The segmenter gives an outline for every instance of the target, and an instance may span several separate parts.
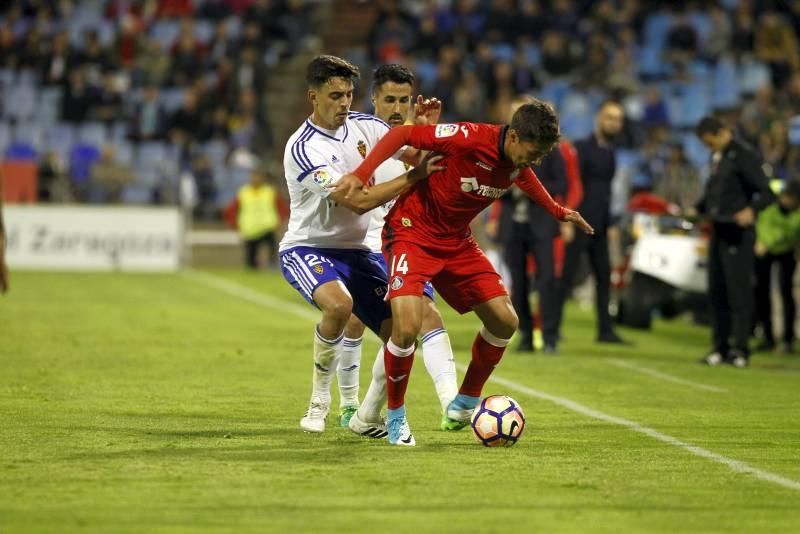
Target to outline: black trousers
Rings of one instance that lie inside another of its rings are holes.
[[[597,325],[598,336],[608,335],[614,332],[609,310],[611,268],[606,228],[597,228],[595,234],[590,236],[580,231],[576,230],[573,241],[566,246],[563,271],[559,288],[559,327],[564,305],[573,288],[581,257],[586,252],[595,281]]]
[[[274,232],[267,232],[259,237],[245,241],[245,260],[246,266],[252,269],[256,269],[258,266],[258,251],[260,246],[266,246],[269,252],[269,260],[270,264],[275,264],[276,260],[276,244]]]
[[[729,232],[730,236],[720,236],[718,231],[713,231],[709,246],[709,259],[708,274],[712,329],[712,342],[713,350],[726,355],[731,347],[749,355],[748,339],[750,335],[754,308],[753,302],[754,248],[755,237],[753,229]]]
[[[771,284],[773,265],[778,264],[778,276],[782,305],[784,329],[783,334],[783,341],[791,344],[794,340],[794,328],[796,313],[796,309],[793,292],[793,279],[797,263],[793,251],[785,253],[776,255],[770,254],[755,259],[755,270],[756,280],[755,291],[756,325],[761,327],[765,341],[774,342],[774,333],[772,320],[771,291]]]
[[[511,275],[512,282],[511,301],[519,317],[519,329],[522,334],[530,336],[532,332],[532,315],[529,297],[532,289],[527,271],[527,254],[532,254],[536,263],[536,281],[535,288],[539,294],[540,316],[544,344],[555,345],[558,339],[558,295],[555,278],[554,267],[553,240],[533,235],[528,223],[512,223],[511,238],[505,246],[504,258]]]

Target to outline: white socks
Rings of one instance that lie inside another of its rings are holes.
[[[314,365],[312,377],[312,400],[316,398],[325,405],[329,405],[331,400],[330,388],[335,369],[336,369],[339,346],[343,338],[343,334],[336,339],[332,340],[325,339],[321,336],[317,327],[315,333],[313,349]]]
[[[340,396],[340,407],[353,406],[358,406],[359,380],[359,375],[362,352],[362,338],[354,339],[344,337],[341,345],[337,371]]]
[[[368,390],[358,411],[358,416],[362,421],[369,422],[377,422],[381,420],[380,412],[382,408],[386,403],[387,398],[386,387],[386,375],[384,363],[384,348],[382,344],[378,350],[377,355],[372,368],[372,378]]]
[[[428,373],[433,381],[440,404],[444,413],[450,402],[454,399],[458,392],[457,380],[454,357],[448,334],[443,328],[437,328],[422,335],[422,347],[424,363]]]

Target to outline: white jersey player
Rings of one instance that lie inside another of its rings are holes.
[[[349,111],[353,96],[353,83],[358,77],[358,68],[335,56],[318,56],[308,64],[307,79],[314,112],[290,139],[285,148],[284,163],[291,204],[289,228],[280,245],[281,270],[288,282],[323,313],[314,338],[314,363],[312,395],[309,409],[301,421],[301,427],[308,432],[323,432],[330,403],[330,384],[345,326],[352,311],[376,333],[387,339],[391,328],[389,307],[383,300],[388,281],[383,264],[375,261],[365,243],[370,221],[367,211],[390,200],[409,188],[417,180],[436,169],[436,158],[430,158],[416,169],[381,184],[359,192],[351,198],[331,190],[331,186],[360,163],[366,153],[388,130],[388,125],[374,117]],[[372,421],[362,420],[361,432],[378,438],[386,434],[385,426],[379,417]]]

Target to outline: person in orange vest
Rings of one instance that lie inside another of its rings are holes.
[[[281,220],[280,211],[280,197],[274,186],[268,183],[266,172],[256,169],[250,174],[250,182],[239,189],[237,196],[225,211],[225,219],[238,230],[244,242],[246,267],[253,269],[258,269],[258,253],[261,246],[266,246],[269,252],[268,265],[273,268],[276,264],[276,234]]]

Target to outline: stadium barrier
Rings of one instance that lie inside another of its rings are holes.
[[[95,207],[73,206],[7,206],[4,211],[7,235],[7,261],[11,269],[99,271],[177,271],[185,254],[184,215],[178,207]]]

